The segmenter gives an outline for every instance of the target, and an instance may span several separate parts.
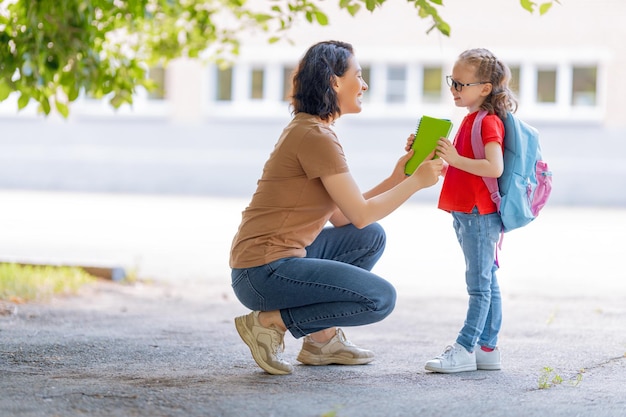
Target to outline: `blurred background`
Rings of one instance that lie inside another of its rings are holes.
[[[8,259],[72,257],[54,248],[67,234],[82,244],[64,243],[74,255],[81,253],[87,239],[63,232],[79,219],[70,212],[81,202],[90,201],[89,210],[107,207],[102,216],[84,219],[77,227],[98,230],[89,236],[94,240],[109,231],[124,241],[124,230],[134,230],[131,223],[162,206],[154,197],[203,201],[207,223],[190,233],[208,234],[223,211],[210,212],[221,201],[237,201],[225,206],[233,217],[225,222],[224,237],[208,246],[221,252],[214,262],[226,274],[227,246],[235,231],[239,214],[254,190],[263,165],[282,129],[291,118],[288,100],[291,73],[309,45],[333,38],[352,43],[369,87],[361,114],[342,117],[335,126],[356,180],[363,189],[370,188],[390,172],[421,115],[449,118],[458,126],[467,109],[456,109],[445,81],[458,54],[467,48],[484,47],[491,50],[513,70],[513,88],[519,99],[519,116],[540,130],[544,156],[553,172],[553,191],[549,207],[622,209],[626,204],[626,123],[624,99],[626,95],[625,2],[618,0],[563,0],[543,16],[526,12],[517,0],[447,0],[439,12],[453,29],[449,38],[429,29],[430,23],[417,17],[414,7],[403,1],[390,1],[372,14],[364,10],[352,17],[337,8],[336,1],[322,2],[331,24],[323,27],[300,21],[289,35],[291,42],[267,43],[265,38],[252,33],[245,35],[240,54],[230,68],[201,64],[198,60],[178,59],[165,68],[151,68],[150,77],[160,86],[155,92],[139,92],[133,105],[114,110],[105,101],[81,98],[71,105],[69,118],[38,115],[33,104],[18,112],[15,96],[0,103],[0,186],[5,214],[3,227],[19,230],[0,241],[0,252]],[[33,249],[33,243],[20,243],[19,234],[34,227],[56,235],[45,248]],[[80,258],[103,262],[120,262],[121,254],[95,247]],[[173,202],[169,212],[160,212],[149,219],[159,225],[185,217]],[[413,197],[412,201],[434,206],[439,190],[438,185]],[[122,203],[144,196],[142,209],[113,210]],[[55,222],[63,222],[58,230],[45,229]],[[142,262],[124,255],[122,263]],[[54,199],[72,194],[63,204]],[[27,193],[35,193],[43,199],[31,199]],[[133,233],[148,233],[149,225]],[[114,225],[122,223],[122,229],[113,233]],[[207,254],[205,242],[198,255]],[[122,219],[134,212],[134,220]],[[112,215],[119,220],[102,221]]]
[[[620,19],[626,15],[626,3],[619,1],[564,0],[542,16],[524,11],[516,0],[448,0],[440,12],[453,28],[450,38],[433,31],[426,35],[429,23],[418,18],[414,8],[405,1],[388,2],[373,14],[363,10],[353,18],[337,8],[336,2],[324,2],[331,22],[326,28],[301,22],[289,36],[292,42],[267,43],[264,38],[251,35],[245,40],[240,55],[232,67],[224,68],[181,59],[164,68],[153,68],[150,73],[160,87],[150,94],[140,92],[133,105],[114,110],[106,102],[83,98],[72,104],[69,118],[36,115],[35,104],[18,113],[14,96],[0,103],[0,189],[249,197],[266,158],[290,116],[287,100],[292,70],[308,46],[320,40],[339,39],[352,43],[370,89],[366,94],[363,113],[342,118],[335,124],[358,182],[365,188],[386,176],[401,153],[406,138],[422,114],[452,119],[457,126],[467,110],[455,108],[445,81],[458,54],[469,47],[487,47],[512,68],[514,89],[520,99],[519,116],[540,130],[545,157],[554,172],[554,189],[551,205],[626,205],[626,163],[626,119],[623,99],[626,95],[626,50],[623,46],[626,30]],[[430,199],[436,190],[416,197]]]

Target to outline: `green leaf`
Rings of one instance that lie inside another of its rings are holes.
[[[23,92],[22,92],[18,100],[18,110],[20,110],[26,107],[28,104],[31,98],[31,96]]]
[[[547,2],[549,3],[544,3],[540,5],[539,11],[540,15],[543,15],[548,12],[551,8],[553,4],[552,2]]]
[[[328,17],[326,14],[320,11],[316,11],[315,14],[317,21],[321,26],[327,26],[329,22]]]
[[[359,4],[354,4],[352,5],[347,7],[347,9],[349,13],[351,16],[355,16],[359,11],[361,7]]]
[[[65,118],[67,118],[69,115],[69,107],[65,104],[58,101],[55,101],[56,108],[59,113]]]
[[[11,88],[8,84],[4,79],[0,79],[0,101],[4,101],[11,94],[12,90]]]
[[[444,22],[445,21],[441,21],[437,23],[437,29],[444,35],[449,37],[451,33],[451,28],[448,23]]]
[[[51,109],[51,107],[49,101],[47,97],[43,97],[40,102],[40,110],[44,112],[47,116],[50,113]]]
[[[537,4],[530,0],[520,0],[520,3],[522,7],[523,8],[529,12],[532,13],[534,12],[534,9],[536,5]]]
[[[266,14],[258,14],[254,16],[254,20],[255,20],[260,23],[263,23],[271,20],[274,18],[270,15]]]
[[[365,0],[366,5],[366,9],[371,12],[375,10],[376,7],[379,2],[379,0]]]

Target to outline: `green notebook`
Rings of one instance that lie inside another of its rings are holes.
[[[416,170],[419,165],[436,147],[438,140],[442,137],[448,137],[452,128],[452,122],[447,119],[442,119],[426,116],[422,116],[418,123],[412,148],[414,150],[414,154],[405,166],[405,174],[410,175]]]

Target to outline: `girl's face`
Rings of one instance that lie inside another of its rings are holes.
[[[363,80],[360,66],[353,55],[349,60],[349,65],[347,70],[342,77],[337,77],[334,86],[337,95],[339,107],[341,110],[342,114],[358,113],[361,112],[362,105],[361,101],[363,94],[368,88],[367,83]]]
[[[454,85],[450,87],[456,107],[466,107],[470,113],[479,110],[486,97],[490,94],[492,87],[491,83],[477,84],[469,86],[462,86],[461,91],[457,91]],[[480,83],[482,80],[476,78],[476,68],[472,66],[457,62],[453,68],[451,78],[459,84],[467,84]]]

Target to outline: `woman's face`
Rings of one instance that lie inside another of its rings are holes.
[[[361,68],[354,56],[349,58],[347,70],[342,77],[337,77],[334,87],[337,95],[339,107],[341,110],[342,114],[359,113],[361,110],[362,105],[361,101],[363,93],[368,89],[367,83],[363,80]]]

